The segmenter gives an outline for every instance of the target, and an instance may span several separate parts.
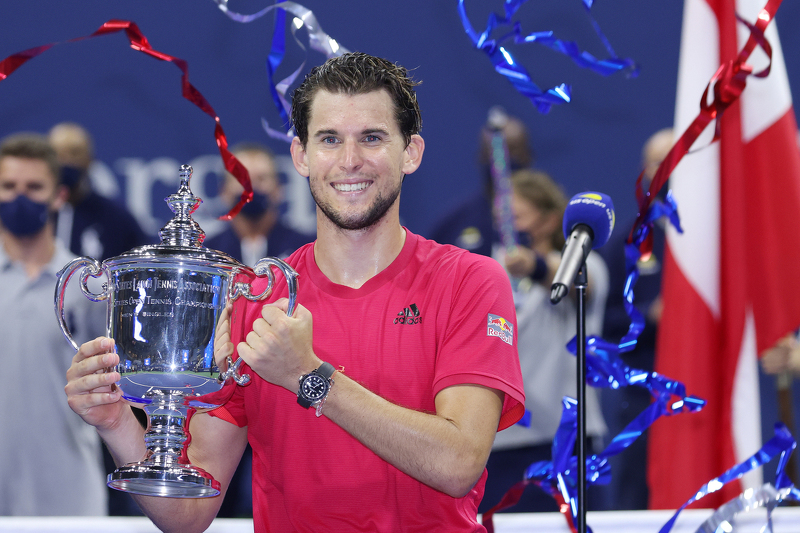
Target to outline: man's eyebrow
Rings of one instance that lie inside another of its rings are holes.
[[[313,137],[317,137],[325,135],[336,135],[337,131],[333,129],[321,129],[314,133]]]
[[[386,129],[377,127],[379,128],[366,128],[359,133],[362,135],[370,135],[375,134],[388,135],[389,133]],[[315,138],[327,135],[338,135],[338,130],[332,129],[321,129],[317,131],[311,136]]]
[[[361,131],[362,135],[369,135],[377,133],[380,134],[384,135],[388,135],[388,131],[382,128],[369,128]]]

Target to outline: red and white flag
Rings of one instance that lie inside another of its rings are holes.
[[[686,155],[673,172],[669,182],[678,204],[684,235],[668,230],[662,283],[663,313],[659,328],[656,371],[686,384],[687,392],[709,401],[701,412],[660,419],[650,430],[648,468],[651,509],[677,509],[702,486],[761,448],[761,432],[757,355],[800,324],[800,196],[800,153],[795,116],[775,22],[768,25],[765,35],[772,48],[772,68],[767,78],[749,77],[740,98],[721,116],[721,141]],[[701,94],[722,62],[735,59],[751,32],[735,16],[754,22],[766,0],[685,0],[675,118],[675,134],[682,133],[698,113]],[[715,508],[741,493],[745,487],[761,484],[759,471],[753,477],[734,482],[704,498],[694,506]],[[757,73],[767,65],[766,55],[759,47],[747,60]],[[713,122],[691,149],[707,146],[713,134]]]

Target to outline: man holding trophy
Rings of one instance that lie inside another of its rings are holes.
[[[290,149],[296,169],[307,178],[317,206],[317,240],[293,253],[286,262],[299,272],[296,308],[286,297],[267,304],[240,300],[227,308],[230,322],[243,325],[216,339],[215,357],[219,362],[227,356],[244,361],[239,371],[253,377],[221,407],[191,416],[188,459],[218,480],[223,495],[248,440],[253,448],[253,502],[255,531],[480,531],[476,516],[486,476],[485,466],[496,432],[518,421],[525,409],[516,343],[514,306],[508,279],[500,265],[491,259],[420,238],[399,225],[399,195],[404,177],[420,167],[424,146],[414,84],[403,67],[365,54],[353,53],[334,58],[313,69],[293,95],[292,118],[296,134]],[[137,461],[145,454],[142,430],[116,386],[121,374],[103,371],[119,363],[112,339],[100,338],[80,346],[67,375],[66,393],[70,407],[96,428],[119,464]],[[178,499],[138,496],[137,503],[163,531],[203,531],[218,511],[222,498]],[[275,293],[286,296],[288,280]]]

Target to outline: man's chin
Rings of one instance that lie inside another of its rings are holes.
[[[337,212],[327,205],[318,205],[320,209],[327,219],[340,229],[351,231],[366,230],[374,226],[386,217],[394,202],[378,201],[369,208],[366,212],[354,213],[347,213]]]

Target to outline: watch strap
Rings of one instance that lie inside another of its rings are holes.
[[[325,397],[315,402],[303,396],[302,391],[302,383],[307,376],[311,374],[316,374],[325,379],[328,383],[330,390],[331,379],[336,369],[330,363],[324,362],[318,368],[300,378],[300,386],[298,391],[297,400],[299,405],[307,409],[311,407],[315,403],[320,401],[324,401]]]
[[[323,362],[315,371],[327,380],[330,381],[333,375],[336,370],[334,366],[327,362]]]
[[[306,398],[305,398],[300,394],[298,394],[297,399],[297,403],[302,407],[306,409],[310,408],[312,404],[312,401]]]

